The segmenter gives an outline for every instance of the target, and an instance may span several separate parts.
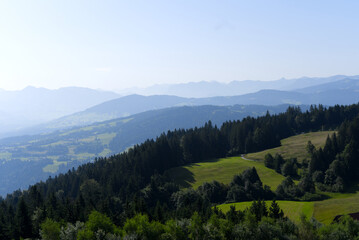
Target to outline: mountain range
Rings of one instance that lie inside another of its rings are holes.
[[[147,96],[135,95],[131,95],[111,100],[77,113],[54,120],[46,125],[46,129],[50,130],[52,129],[91,124],[93,123],[131,115],[145,111],[177,106],[196,106],[205,105],[228,106],[239,104],[242,105],[264,105],[271,106],[283,104],[302,105],[320,104],[329,105],[341,104],[343,105],[355,103],[359,101],[359,80],[355,79],[345,79],[337,81],[301,89],[294,91],[268,90],[261,90],[255,93],[246,94],[237,96],[221,96],[205,98],[187,98],[164,95]]]
[[[5,137],[28,134],[34,134],[46,132],[78,126],[83,126],[98,122],[124,117],[146,111],[179,106],[190,106],[213,105],[217,106],[246,105],[264,105],[271,106],[283,104],[302,105],[320,104],[329,105],[341,104],[343,105],[355,103],[359,101],[359,79],[353,78],[346,78],[339,80],[331,81],[341,77],[338,76],[330,78],[331,82],[316,85],[311,87],[299,88],[294,91],[288,91],[268,89],[258,91],[258,92],[232,96],[220,96],[204,98],[188,98],[175,96],[165,95],[144,96],[140,95],[130,95],[109,100],[81,111],[61,117],[52,121],[16,131],[1,134]],[[301,86],[310,84],[306,79],[302,79],[303,83]],[[319,80],[319,82],[330,81],[325,78]]]
[[[241,81],[234,81],[227,83],[222,83],[214,81],[210,82],[205,81],[175,84],[161,84],[152,86],[145,88],[136,88],[126,89],[118,92],[124,95],[136,94],[145,95],[172,95],[190,98],[193,97],[198,98],[202,98],[218,96],[229,96],[240,95],[257,92],[264,89],[288,91],[295,91],[295,90],[328,83],[334,82],[349,78],[359,80],[359,75],[354,76],[336,75],[337,76],[323,77],[305,77],[294,79],[287,79],[283,78],[278,80],[270,81],[255,81],[251,80]]]

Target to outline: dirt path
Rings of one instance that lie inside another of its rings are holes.
[[[256,161],[258,160],[249,159],[245,157],[245,154],[241,154],[241,158],[248,161]]]

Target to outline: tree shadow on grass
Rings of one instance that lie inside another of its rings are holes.
[[[354,182],[349,186],[345,188],[345,193],[355,193],[359,192],[359,182],[357,181],[355,182]]]
[[[195,181],[194,175],[191,171],[184,167],[178,167],[176,168],[166,172],[166,175],[170,178],[176,183],[180,185],[180,187],[184,188],[188,188],[192,186],[191,183],[192,185]]]
[[[199,164],[203,163],[207,163],[211,162],[210,163],[218,162],[222,159],[218,158],[214,158],[212,159],[208,159],[201,161],[196,161],[190,164],[186,165],[187,167],[198,166],[199,166]]]
[[[195,180],[194,175],[189,169],[186,168],[191,168],[195,166],[200,166],[201,163],[206,162],[217,162],[221,160],[218,158],[213,158],[215,159],[211,159],[201,162],[195,162],[185,166],[181,167],[177,167],[166,171],[165,175],[171,179],[176,183],[182,188],[187,188],[191,187],[194,182],[195,184]]]

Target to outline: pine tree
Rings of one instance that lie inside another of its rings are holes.
[[[264,162],[265,166],[269,168],[273,168],[274,166],[274,160],[273,156],[269,153],[265,155],[265,159]]]
[[[273,200],[269,209],[269,211],[268,216],[272,218],[279,219],[279,218],[283,218],[284,214],[282,210],[280,208],[278,204],[275,200]]]
[[[32,236],[32,224],[31,219],[29,215],[28,208],[23,198],[21,198],[17,207],[16,215],[15,220],[16,218],[17,233],[18,237],[27,238],[33,237]]]

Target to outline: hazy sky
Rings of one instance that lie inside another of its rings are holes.
[[[113,90],[137,86],[142,87],[162,83],[171,83],[195,81],[215,81],[228,82],[234,80],[272,80],[282,78],[294,78],[304,76],[327,76],[339,74],[352,75],[359,74],[359,1],[282,0],[210,1],[173,1],[141,1],[131,0],[125,1],[57,0],[0,0],[0,89],[21,89],[29,85],[40,87],[55,88],[66,86],[80,86]]]

